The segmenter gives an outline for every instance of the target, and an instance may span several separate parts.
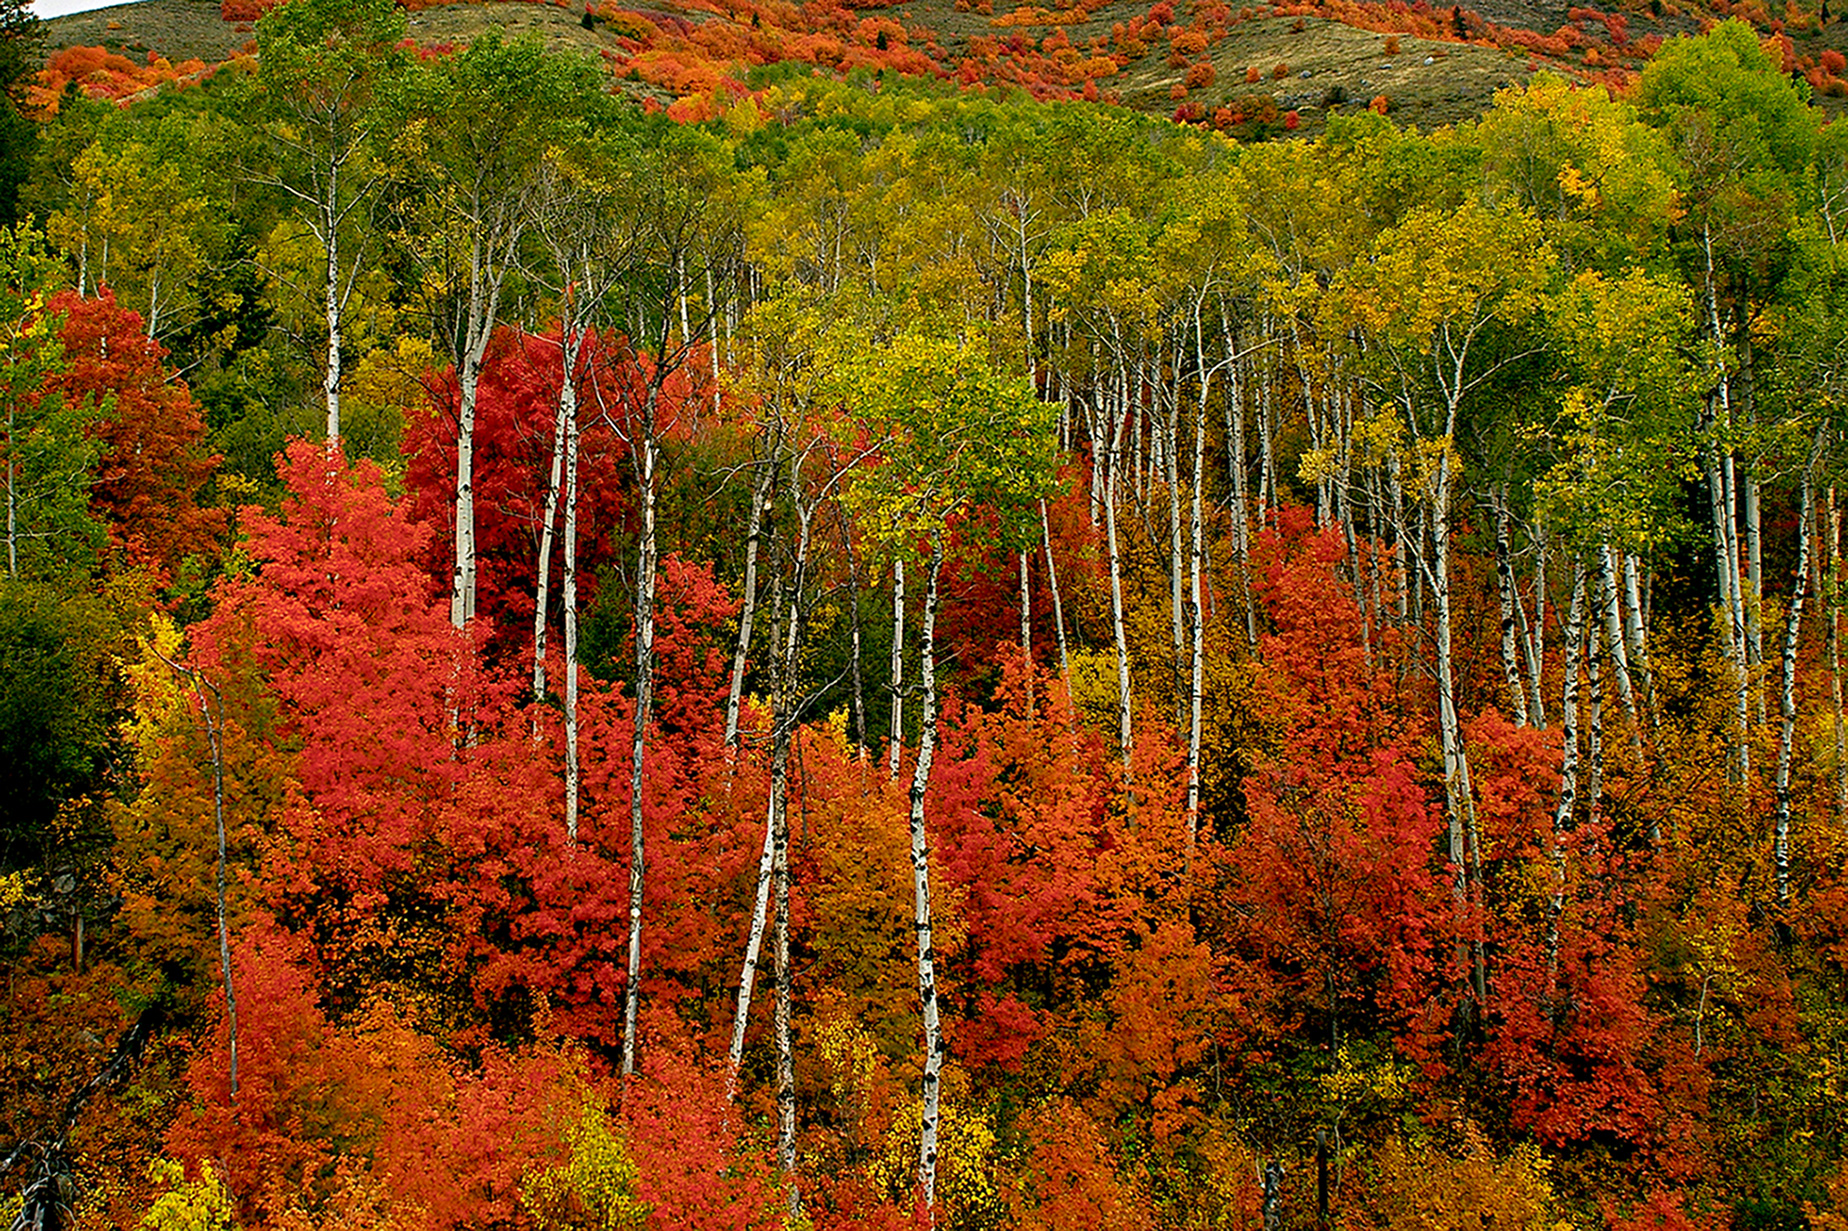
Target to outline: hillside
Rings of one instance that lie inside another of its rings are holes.
[[[573,48],[604,58],[632,92],[662,103],[744,90],[748,67],[786,59],[841,71],[864,67],[1020,86],[1044,97],[1093,89],[1138,110],[1210,123],[1247,139],[1282,133],[1285,113],[1296,111],[1303,132],[1314,133],[1325,110],[1364,107],[1383,97],[1394,120],[1426,130],[1482,114],[1497,91],[1545,67],[1574,78],[1621,84],[1660,39],[1696,30],[1707,15],[1689,6],[1655,3],[1629,15],[1519,0],[1489,0],[1462,10],[1344,0],[1231,11],[1225,3],[1199,3],[1177,17],[1171,3],[1148,10],[1124,0],[1066,8],[1020,8],[996,17],[988,0],[916,0],[894,7],[852,9],[744,0],[657,0],[628,10],[605,4],[591,26],[574,7],[527,3],[434,4],[409,14],[409,34],[424,46],[464,42],[492,23],[515,33],[536,30],[551,48]],[[48,21],[47,51],[98,46],[140,65],[152,57],[217,63],[252,45],[252,23],[226,20],[209,0],[147,0]],[[1839,109],[1843,83],[1819,66],[1823,50],[1848,48],[1848,35],[1811,17],[1790,23],[1787,67],[1808,75],[1818,104]]]
[[[1848,603],[1848,126],[1819,126],[1808,95],[1848,92],[1834,25],[1796,10],[1659,43],[1694,12],[1494,11],[1350,0],[1236,11],[1217,0],[1061,0],[996,15],[991,0],[848,9],[824,0],[600,0],[600,8],[292,0],[249,28],[206,3],[149,5],[64,23],[37,89],[47,115],[0,242],[0,1224],[162,1231],[1225,1231],[1848,1231]]]

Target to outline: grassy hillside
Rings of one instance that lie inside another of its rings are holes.
[[[1481,0],[1467,9],[1348,0],[1237,9],[1217,0],[1145,8],[1136,0],[1079,1],[1076,6],[993,11],[992,0],[914,0],[887,7],[838,8],[825,0],[796,6],[779,0],[648,0],[628,8],[601,5],[602,20],[586,25],[581,8],[539,3],[462,3],[431,5],[408,14],[408,34],[425,46],[466,41],[491,24],[602,57],[631,92],[661,102],[742,92],[749,65],[788,58],[838,72],[862,66],[1021,86],[1042,94],[1081,93],[1088,77],[1099,95],[1154,114],[1176,114],[1248,137],[1315,131],[1327,109],[1364,107],[1383,97],[1395,121],[1428,129],[1482,113],[1498,89],[1523,82],[1540,67],[1618,85],[1640,67],[1657,40],[1696,30],[1712,14],[1695,6],[1652,0],[1631,12],[1569,8],[1535,0]],[[151,56],[216,63],[252,46],[252,23],[224,20],[217,0],[146,0],[48,21],[47,52],[97,45],[143,65]],[[1848,49],[1848,31],[1790,7],[1780,22],[1724,0],[1712,2],[1757,17],[1768,34],[1788,25],[1790,67],[1810,77],[1818,104],[1839,110],[1848,84],[1827,71],[1823,51]]]

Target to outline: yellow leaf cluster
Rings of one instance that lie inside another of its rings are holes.
[[[586,1104],[577,1123],[566,1132],[571,1155],[565,1163],[530,1173],[521,1187],[523,1200],[538,1231],[575,1231],[582,1228],[598,1231],[628,1231],[644,1226],[648,1208],[634,1197],[638,1172],[624,1141],[611,1130],[608,1119],[600,1108]]]
[[[167,1190],[153,1202],[139,1224],[145,1231],[228,1231],[237,1227],[233,1200],[230,1193],[209,1162],[201,1163],[198,1179],[186,1181],[184,1165],[173,1159],[159,1158],[149,1164],[148,1175],[155,1184],[167,1186]]]
[[[1374,1226],[1403,1231],[1571,1231],[1571,1222],[1561,1216],[1548,1175],[1548,1162],[1532,1144],[1520,1146],[1506,1157],[1498,1157],[1474,1125],[1466,1125],[1460,1158],[1429,1143],[1411,1145],[1395,1137],[1378,1151],[1365,1177],[1360,1201]]]

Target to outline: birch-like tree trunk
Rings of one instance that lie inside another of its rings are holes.
[[[901,767],[903,739],[903,679],[905,632],[905,570],[902,559],[893,563],[893,629],[890,662],[891,715],[888,757],[888,770],[890,778],[896,782]]]
[[[1572,597],[1570,601],[1563,656],[1562,713],[1562,753],[1560,787],[1550,837],[1549,850],[1552,884],[1548,905],[1545,947],[1547,970],[1547,1013],[1555,1018],[1559,1010],[1558,983],[1560,947],[1560,923],[1564,909],[1566,885],[1565,836],[1575,827],[1579,750],[1578,663],[1582,653],[1585,576],[1582,561],[1575,561]]]
[[[728,1058],[728,1099],[734,1094],[742,1059],[758,965],[767,924],[780,842],[787,842],[787,829],[781,815],[787,796],[787,778],[790,743],[786,720],[787,698],[782,683],[781,661],[772,662],[771,788],[766,807],[765,836],[759,864],[753,909],[742,963]],[[773,655],[780,659],[781,632],[772,629],[778,648],[773,648]],[[773,585],[774,601],[780,605],[781,577]]]
[[[559,505],[561,500],[567,434],[577,422],[576,372],[583,345],[583,335],[568,321],[563,323],[561,342],[563,375],[556,405],[552,451],[538,556],[535,599],[532,689],[535,703],[543,702],[547,692],[546,661],[549,620],[550,564]],[[533,732],[537,735],[537,717]]]
[[[473,475],[473,448],[479,386],[487,348],[498,316],[498,305],[507,270],[504,262],[488,260],[481,237],[470,238],[469,290],[459,333],[457,453],[454,522],[454,561],[450,613],[453,628],[466,629],[475,616],[478,581]],[[505,243],[509,254],[522,228],[515,225]]]
[[[1629,668],[1623,625],[1619,581],[1613,553],[1607,540],[1599,543],[1600,586],[1603,593],[1605,617],[1604,639],[1616,684],[1620,703],[1624,708],[1632,753],[1638,766],[1642,766],[1644,755],[1643,726]]]
[[[1500,608],[1500,644],[1503,673],[1512,713],[1517,725],[1525,725],[1528,718],[1527,695],[1516,654],[1516,606],[1518,599],[1515,588],[1506,482],[1493,486],[1491,497],[1495,522],[1495,559],[1498,596]]]
[[[1829,623],[1828,634],[1831,680],[1831,710],[1835,757],[1834,770],[1834,788],[1835,816],[1838,825],[1848,826],[1848,723],[1845,719],[1841,654],[1841,609],[1840,595],[1841,573],[1840,530],[1841,515],[1835,486],[1831,485],[1828,492],[1827,523],[1828,572],[1823,593],[1828,603]]]
[[[1122,579],[1121,557],[1117,521],[1118,477],[1123,435],[1129,417],[1124,407],[1119,406],[1110,447],[1107,452],[1103,504],[1108,575],[1110,582],[1113,641],[1116,655],[1118,690],[1118,734],[1122,760],[1126,766],[1133,763],[1132,690]],[[1127,373],[1122,373],[1121,378],[1127,396]]]
[[[234,1107],[239,1093],[238,1020],[231,957],[227,911],[227,831],[225,815],[224,720],[222,690],[206,680],[202,672],[194,672],[195,689],[206,725],[213,777],[213,799],[216,845],[215,909],[223,991],[226,1000],[229,1094]]]
[[[1052,603],[1060,661],[1061,678],[1069,688],[1070,682],[1069,653],[1061,597],[1053,555],[1048,512],[1046,501],[1042,498],[1039,502],[1039,510],[1043,545],[1046,562],[1048,587]]]
[[[1789,850],[1791,805],[1790,774],[1796,719],[1796,679],[1798,640],[1809,570],[1814,502],[1814,471],[1826,439],[1827,423],[1817,429],[1802,481],[1798,522],[1798,557],[1786,624],[1780,671],[1780,729],[1775,779],[1774,868],[1775,891],[1780,908],[1788,906],[1790,898],[1790,854]]]
[[[739,738],[739,718],[743,681],[752,637],[756,602],[757,570],[764,518],[769,496],[775,477],[775,441],[771,440],[770,460],[761,463],[752,485],[752,501],[747,533],[744,574],[741,585],[739,631],[731,668],[725,716],[724,740],[727,747],[735,749]]]
[[[934,639],[944,552],[940,533],[932,535],[928,579],[920,640],[920,677],[922,693],[919,746],[910,788],[910,854],[914,894],[914,922],[917,944],[917,969],[925,1051],[922,1080],[917,1178],[920,1197],[933,1227],[942,1071],[945,1046],[941,1029],[932,941],[932,916],[929,861],[930,849],[925,806],[937,729]]]
[[[790,887],[788,812],[786,804],[776,810],[780,834],[775,846],[774,874],[776,903],[774,1031],[776,1054],[776,1100],[778,1112],[777,1153],[784,1180],[787,1209],[793,1225],[801,1225],[802,1211],[797,1175],[796,1132],[796,1106],[791,1025],[793,989],[790,953]]]
[[[657,412],[658,389],[651,388],[646,398],[636,440],[641,513],[634,615],[634,655],[635,688],[631,760],[630,847],[627,974],[625,988],[622,1073],[626,1080],[634,1075],[635,1034],[638,1011],[645,868],[644,810],[647,734],[652,712],[657,554],[656,522]]]
[[[562,597],[565,645],[563,658],[565,715],[564,728],[566,747],[565,791],[566,834],[568,843],[575,844],[578,836],[581,784],[578,653],[579,633],[577,555],[580,451],[581,436],[575,401],[566,422],[565,485],[564,507]]]
[[[1586,644],[1585,661],[1587,692],[1587,709],[1586,786],[1585,796],[1590,815],[1600,815],[1602,803],[1603,740],[1602,723],[1603,696],[1601,672],[1603,657],[1598,620],[1592,617],[1587,620],[1585,634]]]
[[[1546,726],[1543,674],[1545,660],[1545,628],[1547,612],[1547,571],[1550,537],[1544,522],[1535,526],[1532,534],[1535,559],[1532,584],[1534,616],[1525,639],[1523,652],[1528,663],[1531,686],[1531,712],[1534,726],[1543,730]],[[1520,604],[1517,590],[1517,609],[1525,622],[1525,606]]]

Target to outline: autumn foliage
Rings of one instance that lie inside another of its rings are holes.
[[[413,54],[390,2],[355,0],[375,40],[309,39],[341,72],[166,88],[120,56],[61,51],[41,81],[130,104],[49,115],[27,201],[58,221],[0,235],[0,467],[7,494],[0,767],[56,786],[33,815],[0,800],[0,1146],[70,1175],[82,1220],[154,1228],[1164,1229],[1847,1226],[1848,751],[1840,649],[1844,136],[1818,122],[1798,81],[1839,81],[1843,60],[1737,23],[1655,50],[1644,10],[1570,9],[1558,33],[1506,32],[1474,11],[1423,3],[963,8],[967,43],[949,50],[905,8],[754,2],[582,12],[615,49],[591,62],[497,36]],[[1269,53],[1233,94],[1218,44],[1247,20],[1303,34],[1330,15],[1379,31],[1388,49],[1478,40],[1637,78],[1632,97],[1541,75],[1475,122],[1428,134],[1394,127],[1385,93],[1315,119]],[[1179,122],[1086,104],[1126,78]],[[73,174],[122,146],[166,151],[113,178]],[[113,1062],[112,1041],[147,1010],[150,1036]]]

